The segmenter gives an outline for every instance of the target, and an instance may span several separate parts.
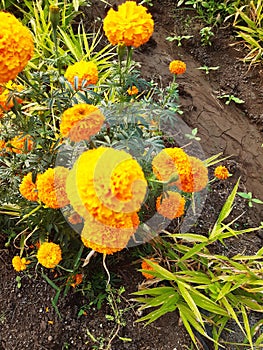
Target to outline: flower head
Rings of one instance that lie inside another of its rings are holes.
[[[22,182],[19,187],[19,190],[22,196],[28,200],[31,201],[37,201],[38,199],[38,195],[36,183],[33,182],[32,176],[32,172],[29,172],[28,174],[24,176]]]
[[[18,135],[8,142],[10,146],[6,148],[7,151],[12,152],[18,154],[27,153],[32,150],[33,146],[33,141],[31,136],[29,135]]]
[[[133,86],[127,90],[127,92],[130,96],[135,95],[137,95],[139,91],[137,87],[135,86]]]
[[[169,69],[172,74],[176,74],[176,75],[185,73],[186,69],[186,64],[182,61],[178,60],[174,60],[170,63],[169,68]]]
[[[227,179],[230,175],[228,169],[224,166],[217,166],[214,171],[214,176],[219,179],[223,180]]]
[[[141,265],[141,269],[149,271],[154,271],[154,268],[147,263],[146,261],[142,261]],[[142,275],[147,279],[151,279],[155,278],[155,276],[151,274],[146,272],[142,272]],[[149,259],[154,263],[158,265],[158,264],[153,258]]]
[[[38,262],[42,265],[47,268],[54,268],[62,259],[62,254],[60,246],[52,242],[45,242],[40,245],[40,246],[38,250],[37,255]]]
[[[112,45],[124,45],[129,46],[138,47],[147,42],[150,38],[153,32],[154,24],[151,14],[147,13],[147,9],[141,5],[137,5],[135,1],[126,1],[126,2],[118,6],[118,10],[116,11],[112,8],[108,11],[107,15],[104,20],[103,28],[108,39]]]
[[[0,83],[5,83],[16,78],[16,77],[24,68],[32,57],[34,48],[32,35],[28,29],[17,19],[11,14],[6,12],[0,11],[0,79]]]
[[[9,81],[5,86],[5,87],[1,93],[0,96],[0,110],[5,111],[9,111],[14,105],[14,101],[16,101],[16,103],[22,103],[23,100],[18,96],[16,96],[16,93],[18,93],[25,89],[24,88],[22,85],[20,85],[16,84],[11,81]]]
[[[82,140],[89,140],[89,138],[99,132],[105,120],[105,118],[98,108],[97,106],[86,104],[78,104],[66,110],[62,115],[60,126],[60,130],[63,137],[69,137],[71,141],[78,142]]]
[[[185,203],[185,199],[177,192],[167,191],[167,193],[168,197],[160,196],[157,198],[156,205],[157,212],[163,216],[171,220],[175,218],[180,217],[184,214]]]
[[[13,256],[12,263],[13,267],[15,270],[15,271],[19,272],[25,270],[26,270],[28,264],[30,264],[30,261],[26,260],[26,258],[20,258],[19,256],[15,256],[14,258]]]
[[[208,169],[200,159],[189,155],[190,169],[188,174],[180,174],[180,180],[176,184],[179,189],[182,190],[187,193],[198,192],[204,189],[206,186],[208,182]]]
[[[50,208],[56,209],[61,208],[69,204],[69,201],[67,197],[66,190],[66,182],[69,171],[68,169],[60,166],[54,169],[52,168],[47,169],[43,174],[39,174],[36,182],[37,186],[38,194],[39,199],[47,206]]]
[[[86,82],[84,86],[86,86],[92,84],[96,84],[98,81],[98,70],[97,66],[94,62],[90,62],[80,61],[81,62],[76,62],[75,64],[68,66],[68,67],[64,75],[67,80],[69,81],[73,88],[75,88],[75,77],[79,78],[78,79],[78,89],[82,88],[82,83],[85,79]]]

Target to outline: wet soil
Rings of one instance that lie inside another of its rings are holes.
[[[197,127],[203,149],[208,157],[219,152],[232,157],[225,162],[233,175],[227,182],[214,182],[209,191],[205,209],[196,226],[196,232],[206,233],[212,226],[224,202],[237,179],[241,177],[241,191],[251,191],[255,197],[263,198],[263,158],[262,137],[263,125],[262,64],[248,69],[248,65],[238,60],[246,54],[242,46],[230,46],[234,39],[231,27],[217,29],[211,46],[201,47],[199,33],[201,22],[186,11],[175,11],[175,1],[154,1],[155,5],[151,10],[155,21],[155,32],[151,41],[142,48],[136,51],[135,60],[141,62],[142,76],[149,80],[153,79],[164,86],[172,79],[168,69],[169,62],[174,59],[184,60],[187,65],[187,72],[178,78],[180,93],[180,104],[184,113],[181,118],[192,128]],[[106,349],[116,329],[116,322],[105,315],[114,315],[109,303],[104,302],[100,310],[93,306],[87,307],[83,315],[79,315],[80,310],[92,301],[80,292],[76,293],[71,289],[67,296],[59,300],[58,306],[60,317],[50,302],[56,293],[48,283],[32,271],[30,276],[23,275],[19,289],[16,279],[17,274],[12,270],[11,261],[15,250],[5,248],[6,237],[0,232],[0,350],[27,349],[41,350],[74,349]],[[140,316],[137,311],[138,307],[130,300],[132,292],[137,290],[144,277],[139,273],[138,251],[134,248],[116,255],[111,261],[110,269],[118,281],[114,287],[124,286],[125,290],[118,309],[125,311],[118,335],[112,340],[110,349],[153,350],[176,350],[187,349],[190,345],[190,340],[181,323],[176,312],[167,314],[148,327],[134,322]],[[226,246],[217,246],[212,248],[217,252],[230,256],[237,253],[253,254],[262,246],[263,232],[229,239]],[[233,218],[243,213],[237,224],[241,227],[257,226],[263,217],[262,208],[258,205],[249,210],[246,201],[238,197],[235,203]],[[186,33],[194,36],[180,47],[164,39],[172,34],[182,35]],[[100,1],[94,1],[92,7],[86,10],[93,18],[105,15],[106,10]],[[237,96],[246,103],[236,106],[232,101],[229,106],[216,97],[225,93]],[[196,68],[204,65],[221,67],[216,71],[212,71],[207,75]],[[200,342],[200,349],[214,350],[211,344]],[[94,273],[99,269],[103,270],[100,259],[98,265],[94,267]],[[234,334],[231,341],[240,341],[239,336]],[[227,350],[235,350],[231,345]]]

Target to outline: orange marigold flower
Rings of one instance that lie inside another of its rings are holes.
[[[182,74],[186,71],[186,65],[183,61],[177,60],[175,60],[171,62],[169,66],[169,69],[172,74],[177,74],[175,75]]]
[[[62,259],[62,254],[61,249],[59,245],[52,242],[45,242],[40,245],[40,246],[38,250],[37,255],[38,262],[42,265],[47,268],[54,268]]]
[[[28,264],[30,264],[30,261],[26,260],[26,258],[20,258],[19,256],[15,256],[14,258],[13,256],[12,263],[13,267],[15,271],[19,272],[25,270],[26,270]]]
[[[130,96],[135,95],[137,95],[139,91],[137,87],[135,86],[133,86],[127,90],[127,92]]]
[[[153,267],[149,265],[146,261],[142,261],[141,265],[141,269],[149,271],[153,271],[154,269]],[[142,272],[142,275],[147,279],[152,279],[156,277],[152,275],[152,274],[144,272]],[[149,259],[154,263],[158,265],[158,264],[153,258]]]
[[[105,120],[105,118],[98,108],[97,106],[86,104],[78,104],[66,110],[62,115],[60,126],[60,130],[63,137],[69,137],[71,141],[78,142],[82,140],[89,140],[91,136],[92,136],[99,132]]]
[[[133,213],[139,210],[146,194],[147,186],[143,171],[138,163],[126,152],[104,147],[99,148],[86,151],[80,156],[70,172],[68,178],[66,188],[69,200],[75,211],[85,218],[88,214],[92,215],[98,221],[112,227],[125,219],[125,214]]]
[[[67,282],[71,284],[69,285],[72,286],[74,288],[78,285],[82,283],[83,279],[83,274],[76,274],[68,278]]]
[[[219,179],[223,180],[227,179],[230,175],[228,169],[224,166],[217,166],[214,171],[214,176]]]
[[[195,157],[189,156],[190,166],[191,166],[190,170],[188,174],[180,174],[180,179],[176,182],[177,187],[185,192],[191,193],[194,192],[198,192],[205,188],[208,182],[208,170],[207,168],[201,160]]]
[[[38,195],[36,183],[33,182],[32,177],[32,172],[29,172],[28,174],[24,176],[22,181],[19,187],[19,190],[22,196],[28,200],[31,201],[37,201],[38,199]]]
[[[112,8],[108,11],[107,15],[104,20],[103,29],[104,27],[105,34],[112,45],[122,45],[138,47],[147,42],[150,38],[153,32],[154,26],[154,22],[152,18],[151,14],[147,13],[147,8],[141,5],[137,5],[135,1],[126,1],[126,2],[118,6],[118,10],[116,11]]]
[[[34,48],[33,39],[31,34],[29,30],[17,19],[11,14],[6,12],[0,11],[0,79],[0,84],[8,82],[10,80],[15,79],[18,74],[22,71],[32,57]]]
[[[85,218],[85,222],[84,227],[81,234],[81,238],[85,246],[94,250],[100,253],[111,254],[121,250],[126,247],[130,238],[135,232],[139,224],[139,219],[137,213],[123,215],[123,220],[118,222],[115,227],[107,225],[95,220],[94,217],[89,216]]]
[[[14,105],[14,101],[15,99],[16,103],[22,103],[23,100],[16,94],[24,90],[24,87],[21,85],[16,84],[11,81],[9,81],[5,86],[5,87],[0,95],[0,109],[2,109],[2,111],[9,111]]]
[[[66,185],[67,177],[69,173],[69,169],[59,166],[54,169],[52,168],[47,169],[43,174],[39,174],[36,182],[37,186],[38,194],[39,199],[47,206],[50,208],[56,209],[61,208],[69,204],[69,201],[67,197],[66,190]]]
[[[3,156],[4,152],[3,150],[5,149],[6,144],[4,140],[0,140],[0,156]],[[0,114],[1,116],[1,111]]]
[[[8,142],[10,145],[10,147],[7,147],[6,150],[17,154],[27,153],[32,150],[33,146],[33,141],[31,136],[30,135],[26,135],[22,136],[23,135],[17,135],[19,136],[15,136],[12,140]]]
[[[158,197],[156,203],[156,208],[159,214],[171,220],[175,218],[180,217],[184,214],[185,203],[185,199],[177,192],[167,191],[168,197],[166,196],[164,197],[163,195]]]
[[[85,79],[86,82],[84,86],[86,86],[92,84],[96,84],[98,81],[98,70],[97,66],[94,62],[90,62],[80,61],[81,62],[76,62],[75,64],[68,66],[68,67],[64,75],[67,80],[69,81],[73,88],[75,88],[75,83],[74,78],[77,77],[78,79],[78,89],[82,88],[82,83]]]

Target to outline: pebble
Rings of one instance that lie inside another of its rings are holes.
[[[48,341],[52,341],[53,339],[53,337],[52,336],[48,336]]]

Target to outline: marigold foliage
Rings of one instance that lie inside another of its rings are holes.
[[[127,90],[127,92],[130,96],[135,95],[137,95],[139,91],[137,87],[135,86],[133,86]]]
[[[61,167],[47,169],[43,174],[39,174],[37,180],[37,187],[39,199],[47,206],[50,208],[56,209],[61,208],[69,204],[69,200],[68,200],[65,187],[66,187],[66,182],[69,171],[67,168]]]
[[[182,61],[178,60],[174,60],[170,63],[169,68],[169,69],[172,74],[176,74],[176,75],[185,73],[186,69],[186,64]]]
[[[38,262],[42,265],[47,268],[54,268],[62,259],[62,254],[61,249],[59,245],[52,242],[45,242],[40,245],[40,246],[38,250],[37,255]]]
[[[36,183],[33,182],[32,177],[32,172],[29,172],[28,174],[24,176],[21,183],[19,187],[19,190],[22,196],[28,200],[31,201],[37,201],[38,199],[38,193]]]
[[[230,175],[228,169],[224,166],[220,166],[222,165],[218,166],[217,166],[214,171],[214,176],[219,179],[223,180],[227,179]]]
[[[14,270],[18,272],[26,270],[28,264],[30,264],[30,261],[26,260],[26,258],[20,258],[19,256],[15,256],[14,258],[13,256],[12,263]]]
[[[135,1],[126,1],[126,2],[118,6],[118,10],[116,11],[112,8],[108,11],[107,15],[104,20],[103,28],[108,39],[112,45],[124,45],[129,46],[138,47],[147,42],[150,38],[153,32],[154,26],[154,22],[152,18],[151,14],[147,13],[147,9],[141,5],[137,5]]]
[[[17,19],[11,14],[6,12],[0,11],[0,79],[0,83],[5,83],[16,78],[16,77],[24,68],[33,55],[34,48],[33,39],[31,34],[29,30]]]
[[[17,135],[19,136],[15,136],[12,140],[11,139],[8,143],[10,147],[8,147],[7,146],[6,151],[11,152],[18,154],[26,153],[32,150],[34,144],[31,136],[29,135]]]
[[[69,81],[73,88],[75,88],[75,84],[74,79],[76,76],[78,79],[78,89],[80,89],[84,80],[86,80],[85,86],[92,84],[96,84],[98,81],[98,70],[97,66],[94,62],[90,62],[80,61],[81,62],[76,62],[75,64],[68,66],[68,67],[64,75],[67,80]]]
[[[142,261],[141,265],[141,269],[145,270],[152,271],[155,269],[146,262],[147,261]],[[156,277],[152,275],[152,274],[144,272],[142,272],[142,275],[147,279],[152,279]],[[149,259],[154,263],[158,265],[158,264],[153,258]]]
[[[69,137],[72,142],[78,142],[82,140],[89,140],[91,136],[92,136],[99,132],[105,120],[105,118],[98,108],[97,106],[86,104],[78,104],[66,110],[62,115],[60,126],[60,130],[63,137]]]
[[[157,198],[156,205],[157,212],[163,216],[171,220],[175,218],[180,217],[184,214],[185,204],[185,199],[177,192],[167,191],[167,196],[162,195]]]

